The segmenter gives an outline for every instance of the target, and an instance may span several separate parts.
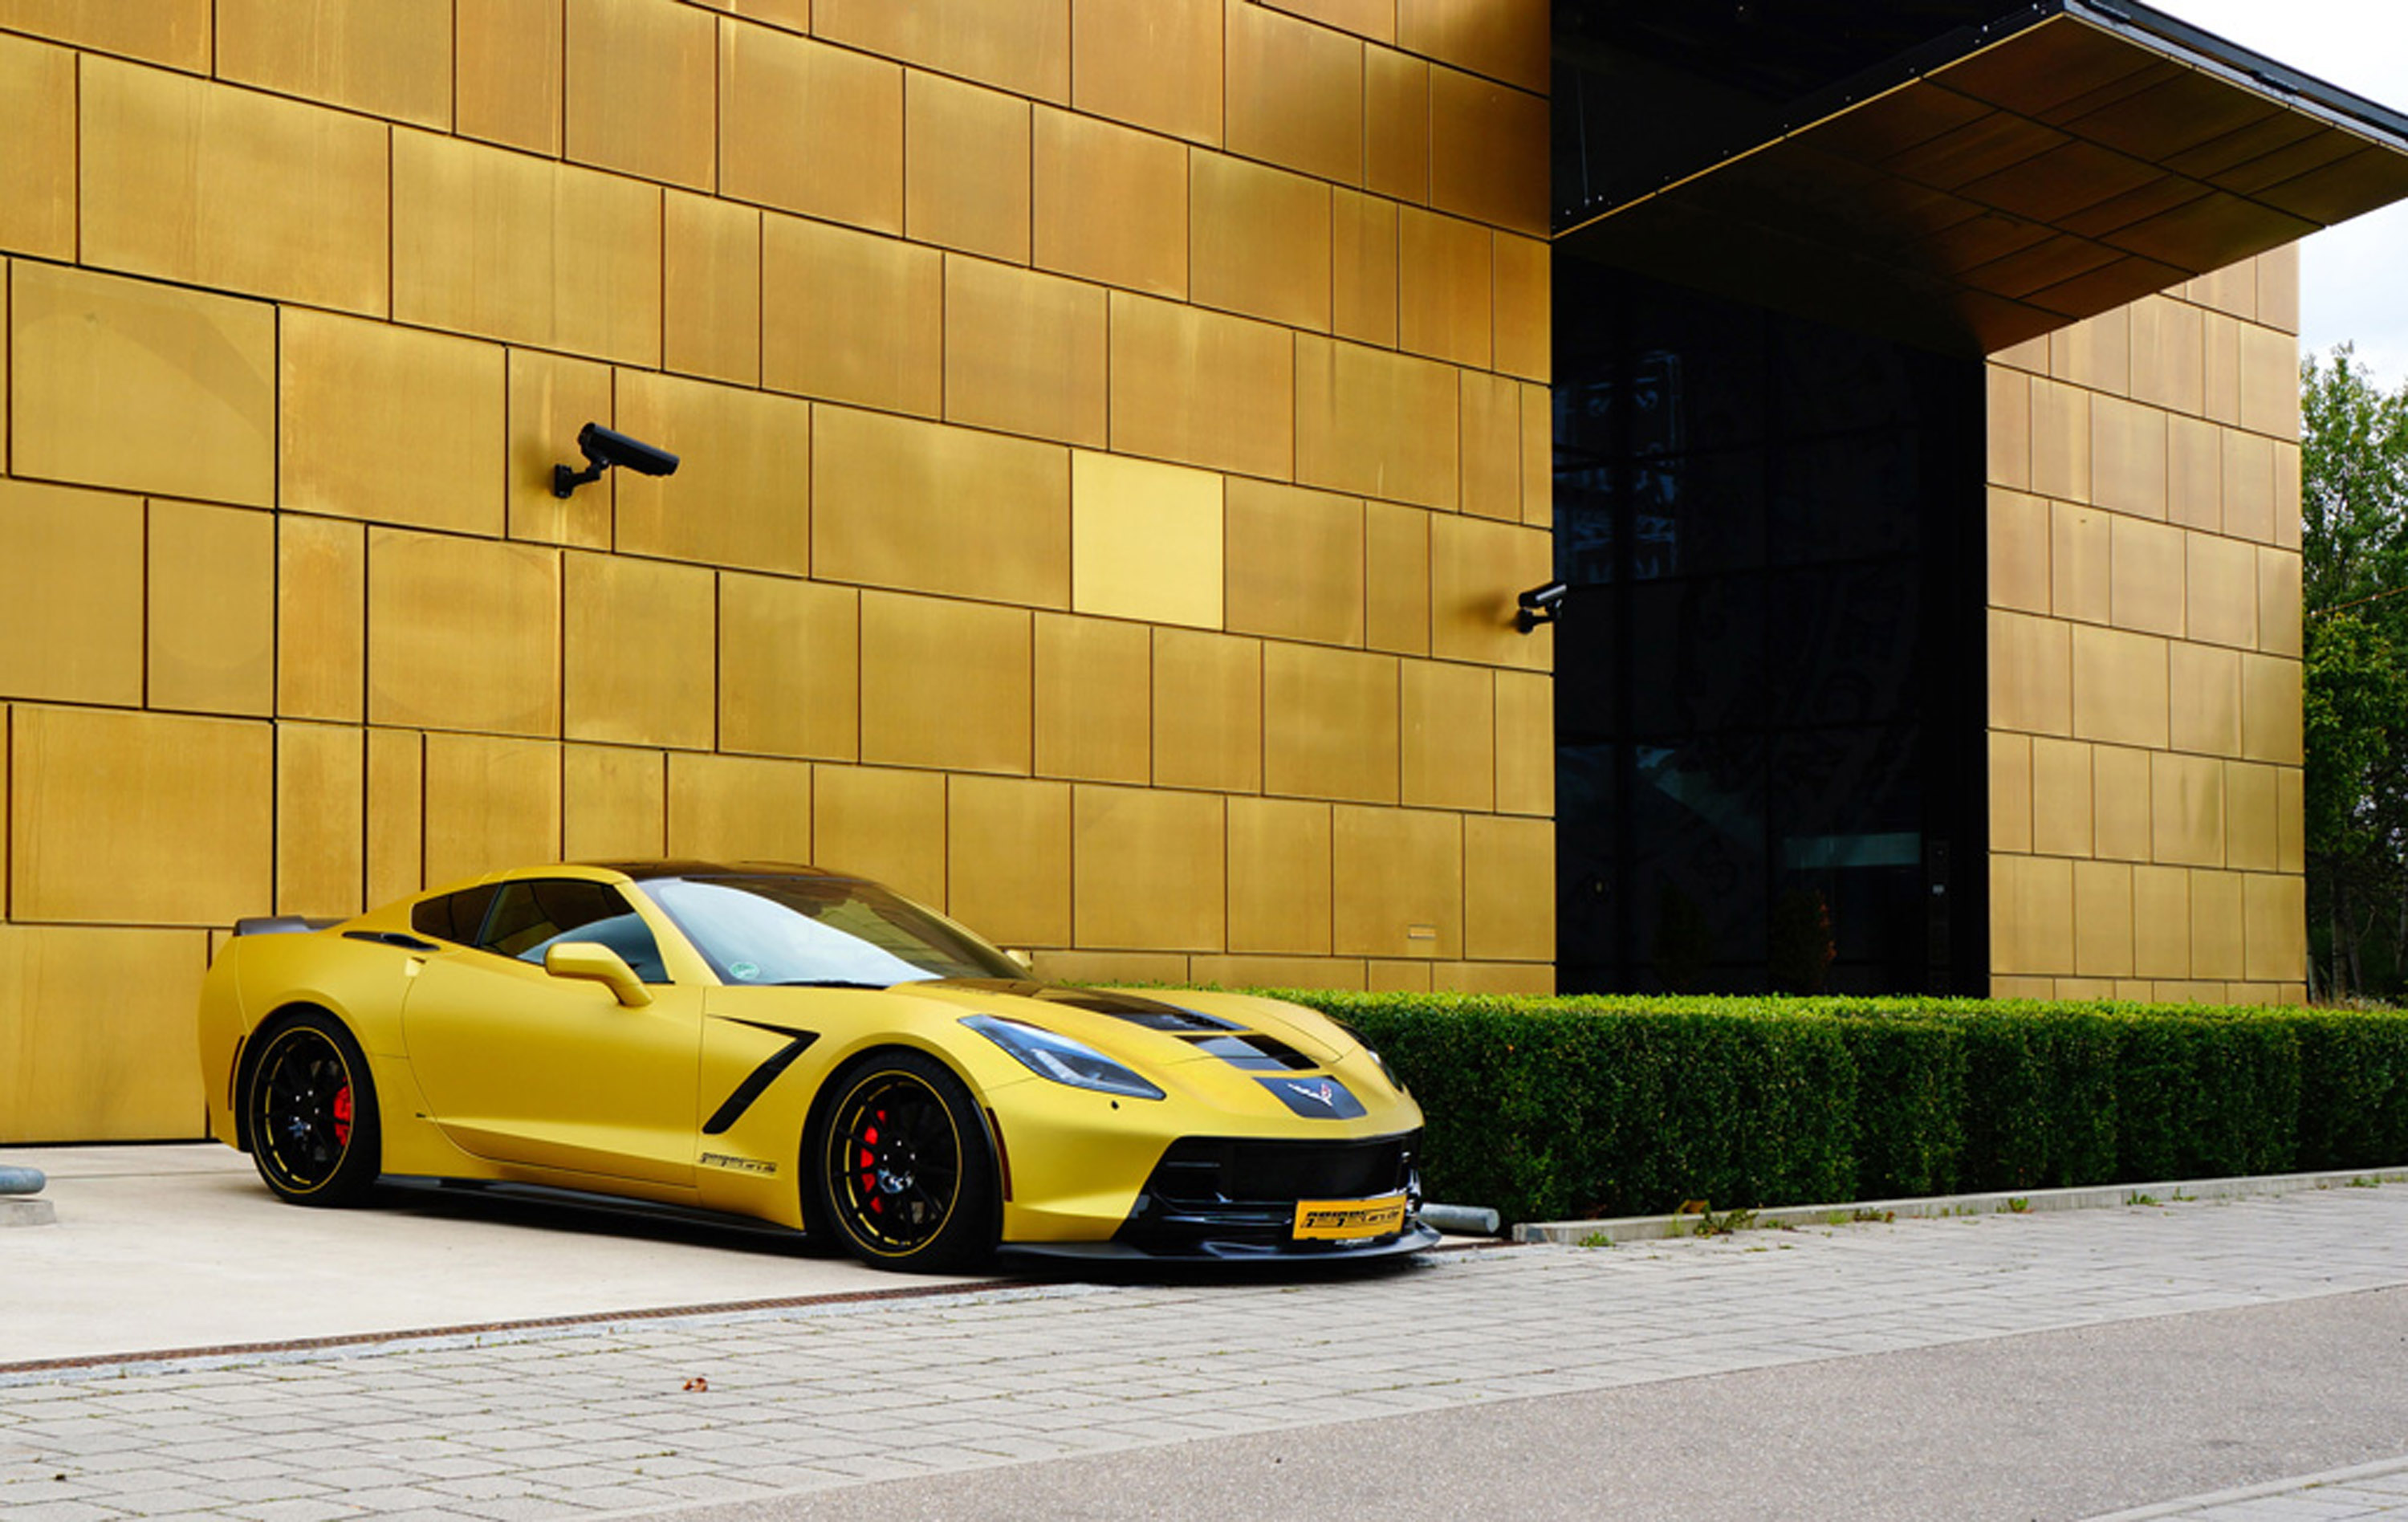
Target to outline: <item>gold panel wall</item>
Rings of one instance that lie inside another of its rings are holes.
[[[2000,996],[2128,998],[2247,1003],[2299,1001],[2305,994],[2300,716],[2300,635],[2296,250],[2286,248],[1992,356],[1989,382],[1989,747],[1992,987]]]
[[[878,875],[1016,946],[1050,975],[1451,989],[1543,989],[1553,982],[1551,641],[1511,628],[1513,594],[1547,575],[1549,261],[1543,237],[1546,7],[1533,0],[562,0],[4,2],[0,20],[0,1141],[192,1136],[203,1114],[185,1031],[211,936],[245,913],[346,913],[445,880],[531,859],[690,854],[817,860]],[[2252,589],[2251,630],[2104,582],[2112,627],[2217,651],[2230,748],[2213,775],[2237,926],[2283,900],[2240,881],[2297,867],[2295,640],[2296,564],[2202,554],[2200,581]],[[2282,454],[2227,449],[2214,429],[2289,416],[2252,367],[2270,351],[2241,322],[2151,337],[2221,360],[2202,469],[2233,487],[2214,530],[2279,513]],[[678,452],[674,476],[613,471],[563,501],[550,488],[589,421]],[[2286,943],[2263,926],[2233,951],[2236,969],[2274,966]],[[32,989],[107,985],[107,1002],[36,1001]]]

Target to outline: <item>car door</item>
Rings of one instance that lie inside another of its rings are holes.
[[[505,883],[466,946],[448,946],[425,957],[404,1000],[403,1026],[410,1060],[434,1119],[457,1145],[480,1157],[549,1170],[689,1187],[694,1182],[701,990],[668,984],[651,931],[613,885],[585,880],[554,877]],[[551,976],[542,966],[545,949],[563,940],[597,940],[622,953],[653,998],[646,1006],[627,1007],[600,983]]]

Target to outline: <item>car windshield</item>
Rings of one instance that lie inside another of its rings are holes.
[[[986,943],[876,884],[858,881],[765,873],[654,880],[640,884],[727,984],[806,984],[886,987],[899,983],[947,978],[1025,977],[1025,969]]]

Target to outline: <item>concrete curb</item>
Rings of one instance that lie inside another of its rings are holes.
[[[2110,1208],[2194,1200],[2260,1197],[2325,1189],[2408,1182],[2408,1166],[2384,1169],[2100,1185],[2012,1193],[1988,1193],[1833,1204],[1768,1207],[1750,1213],[1719,1213],[1710,1218],[1725,1229],[1845,1225],[1904,1218],[1927,1218]],[[1612,1219],[1517,1223],[1511,1233],[1515,1242],[1606,1245],[1714,1233],[1708,1217],[1694,1213]]]
[[[2387,1477],[2408,1469],[2408,1458],[2396,1458],[2272,1481],[2094,1516],[2087,1522],[2150,1522],[2154,1519],[2192,1515],[2208,1512],[2212,1508],[2238,1505],[2251,1500],[2286,1497],[2326,1486]],[[2366,1515],[2354,1512],[2321,1514],[2334,1516]],[[2302,1510],[2298,1514],[2302,1519],[2318,1514]]]

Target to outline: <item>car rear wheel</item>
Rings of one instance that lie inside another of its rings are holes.
[[[310,1205],[352,1204],[365,1197],[381,1169],[379,1110],[365,1058],[348,1031],[331,1016],[308,1011],[275,1027],[265,1037],[247,1088],[245,1103],[254,1163],[268,1187],[285,1200]]]
[[[976,1106],[968,1091],[944,1065],[919,1052],[896,1051],[875,1055],[838,1077],[811,1149],[822,1208],[818,1213],[854,1256],[874,1266],[926,1271],[955,1271],[976,1267],[993,1254],[997,1233],[995,1171]]]

